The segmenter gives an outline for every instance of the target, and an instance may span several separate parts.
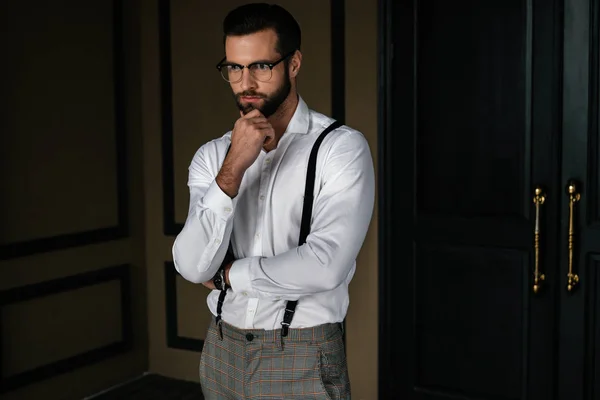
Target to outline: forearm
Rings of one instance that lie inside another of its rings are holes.
[[[330,291],[344,283],[355,266],[355,261],[364,240],[370,220],[371,214],[370,210],[371,204],[367,196],[362,208],[362,213],[358,212],[350,224],[339,224],[335,228],[338,232],[331,232],[331,228],[323,232],[317,232],[310,235],[306,244],[291,249],[281,254],[271,257],[249,257],[234,262],[229,273],[229,280],[233,290],[239,292],[245,292],[254,297],[259,297],[290,300],[296,300],[304,296]]]
[[[238,193],[244,173],[244,171],[236,167],[230,160],[226,159],[220,171],[216,178],[216,182],[223,192],[228,195],[232,199],[236,197]]]
[[[229,273],[229,284],[234,291],[247,294],[252,297],[282,300],[297,300],[302,297],[331,290],[342,284],[353,266],[354,261],[345,266],[337,265],[326,266],[318,262],[304,262],[300,265],[295,264],[290,257],[283,257],[279,256],[278,259],[272,258],[253,257],[239,260],[233,263]],[[287,262],[288,266],[292,268],[287,269],[290,274],[280,270],[275,273],[272,266],[279,262]],[[295,266],[295,271],[291,270]]]

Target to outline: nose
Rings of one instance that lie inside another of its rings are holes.
[[[240,82],[241,88],[244,92],[245,91],[253,89],[256,89],[256,81],[252,75],[249,69],[245,68],[242,72],[242,78]]]

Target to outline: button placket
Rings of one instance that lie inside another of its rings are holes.
[[[258,299],[256,298],[250,298],[248,301],[246,312],[246,329],[250,329],[254,327],[254,320],[256,313],[258,305]]]
[[[269,183],[272,163],[272,156],[269,156],[264,159],[261,174],[259,189],[260,197],[256,200],[258,201],[254,245],[254,254],[258,255],[262,254],[262,239],[261,230],[264,218],[265,210],[266,205],[264,201],[265,197],[264,195],[267,191],[267,187]]]

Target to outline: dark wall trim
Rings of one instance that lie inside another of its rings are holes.
[[[177,223],[175,220],[175,195],[174,172],[174,147],[173,124],[172,83],[172,63],[171,40],[171,0],[158,0],[159,12],[159,41],[160,73],[161,115],[162,161],[163,189],[163,230],[165,235],[170,236],[176,236],[183,228],[183,223]]]
[[[202,351],[204,340],[180,336],[178,332],[177,291],[176,276],[178,275],[173,262],[165,262],[164,265],[165,280],[166,322],[167,347],[198,352]]]
[[[345,86],[346,82],[345,71],[345,66],[346,62],[345,55],[345,0],[331,0],[331,84],[332,118],[344,123],[345,119]]]
[[[115,120],[117,167],[117,174],[115,178],[117,182],[118,204],[118,224],[113,227],[103,228],[74,233],[64,234],[56,236],[0,245],[0,260],[4,260],[79,246],[119,239],[127,236],[129,229],[128,200],[128,191],[127,182],[128,178],[127,157],[127,134],[126,85],[125,80],[126,76],[124,46],[122,0],[113,0],[114,19],[113,28],[114,69],[115,113]]]
[[[390,141],[391,121],[392,110],[390,97],[392,90],[391,68],[392,58],[392,31],[391,20],[392,0],[378,0],[378,128],[378,179],[379,184],[378,221],[378,239],[379,277],[378,288],[379,298],[378,335],[378,368],[379,372],[378,385],[379,394],[390,393],[390,383],[393,378],[390,374],[390,367],[394,362],[394,356],[391,351],[394,338],[393,333],[389,331],[389,323],[391,319],[390,299],[392,292],[389,265],[392,265],[394,245],[392,241],[393,233],[389,220],[391,213],[391,194],[394,186],[391,163],[392,158]]]
[[[159,37],[160,71],[161,105],[162,151],[163,197],[163,231],[166,236],[176,236],[183,227],[183,223],[175,221],[174,153],[172,87],[172,70],[170,4],[170,0],[159,0]],[[331,10],[331,83],[332,117],[343,123],[345,119],[345,0],[331,0],[330,4]]]
[[[10,376],[3,376],[0,370],[0,393],[4,393],[84,367],[130,351],[133,346],[133,337],[131,291],[131,274],[129,264],[116,266],[25,286],[0,291],[0,316],[2,307],[17,303],[61,293],[116,280],[120,282],[121,292],[121,309],[122,325],[121,340],[77,355]]]

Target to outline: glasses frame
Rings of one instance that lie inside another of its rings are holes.
[[[295,54],[296,50],[288,53],[282,57],[278,60],[273,62],[269,62],[259,61],[251,63],[247,65],[243,65],[235,63],[227,63],[225,56],[216,66],[217,70],[219,70],[220,74],[225,81],[231,83],[236,83],[240,82],[243,78],[243,71],[246,67],[250,72],[251,70],[250,68],[256,65],[265,65],[269,68],[271,73],[270,77],[266,80],[261,82],[268,82],[272,77],[272,72],[273,68],[286,59]],[[232,81],[226,79],[221,71],[223,67],[227,67],[229,66],[235,66],[239,67],[242,72],[238,80]]]

